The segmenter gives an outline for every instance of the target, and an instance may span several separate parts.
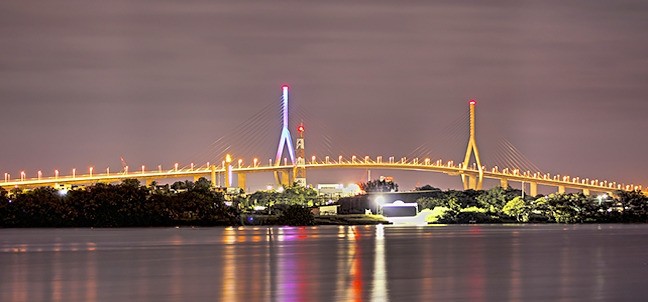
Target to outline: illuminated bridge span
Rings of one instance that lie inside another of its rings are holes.
[[[482,189],[484,179],[497,179],[502,187],[507,187],[511,181],[529,184],[531,196],[537,195],[538,186],[554,187],[557,192],[564,193],[566,189],[579,190],[586,194],[593,192],[611,193],[617,190],[642,190],[641,186],[621,184],[616,182],[527,171],[522,171],[518,168],[500,168],[496,166],[488,168],[482,165],[475,137],[475,100],[469,101],[470,115],[470,134],[463,162],[444,161],[440,159],[395,157],[356,157],[331,156],[305,158],[304,146],[303,125],[298,126],[299,135],[294,145],[288,129],[288,86],[282,86],[283,114],[283,126],[275,161],[269,160],[267,164],[263,164],[256,158],[251,161],[240,158],[235,161],[228,154],[219,165],[208,164],[195,168],[193,163],[188,167],[179,168],[177,163],[171,170],[163,170],[159,165],[157,170],[146,170],[143,165],[139,171],[128,172],[128,166],[121,172],[111,172],[107,170],[103,173],[95,173],[91,167],[87,174],[77,174],[75,169],[71,175],[62,176],[57,170],[54,177],[44,177],[40,170],[36,178],[27,178],[25,172],[21,172],[19,179],[11,179],[9,174],[5,173],[4,181],[0,182],[0,187],[26,189],[43,186],[64,186],[119,182],[126,179],[138,179],[148,184],[165,179],[199,178],[204,177],[211,180],[213,186],[246,188],[246,179],[248,174],[257,173],[273,173],[277,183],[284,186],[294,183],[306,185],[306,171],[316,169],[389,169],[409,171],[422,171],[435,172],[461,177],[464,189]],[[281,161],[284,146],[289,150],[289,157]],[[470,163],[473,156],[475,161]]]
[[[294,174],[295,165],[262,165],[255,161],[251,164],[245,166],[241,160],[233,165],[214,165],[191,168],[164,170],[143,170],[132,172],[109,173],[110,172],[53,177],[27,178],[0,182],[0,185],[6,188],[18,187],[23,188],[32,188],[42,186],[71,185],[86,185],[96,183],[106,183],[117,182],[127,179],[139,179],[149,184],[153,181],[165,179],[192,178],[195,180],[201,177],[209,178],[215,186],[223,177],[225,186],[232,185],[233,175],[237,175],[237,187],[246,188],[246,175],[253,173],[279,172],[283,178],[281,183],[285,185],[291,183],[290,175]],[[389,169],[409,171],[419,171],[438,172],[450,175],[468,175],[477,178],[480,172],[474,165],[466,168],[451,161],[447,162],[440,160],[432,161],[431,159],[383,157],[371,158],[367,156],[361,158],[355,157],[348,158],[338,157],[334,159],[327,157],[321,159],[312,158],[304,164],[306,169],[340,169],[344,168],[359,169]],[[483,178],[500,180],[501,186],[506,187],[509,181],[514,182],[524,182],[530,184],[530,195],[536,195],[538,185],[555,187],[559,193],[569,189],[581,190],[586,194],[593,192],[612,192],[616,190],[640,190],[641,186],[628,185],[611,182],[556,175],[532,173],[528,171],[522,172],[518,170],[500,169],[496,167],[489,169],[482,167]]]

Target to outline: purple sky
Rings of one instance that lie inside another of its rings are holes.
[[[648,92],[648,4],[644,1],[420,1],[317,1],[212,1],[7,1],[0,2],[0,121],[0,173],[8,172],[15,176],[23,169],[33,177],[38,169],[49,175],[54,170],[121,168],[120,155],[132,166],[170,166],[177,161],[200,160],[213,141],[229,133],[269,104],[276,104],[276,126],[263,128],[250,137],[269,146],[257,146],[259,159],[273,157],[280,131],[279,100],[281,83],[290,83],[293,118],[303,118],[307,128],[307,156],[325,153],[322,136],[330,137],[330,149],[356,155],[415,156],[418,145],[435,152],[431,155],[459,161],[463,156],[468,125],[458,134],[451,130],[463,124],[469,98],[478,99],[478,142],[485,166],[494,165],[503,140],[509,141],[542,171],[648,185],[646,171]],[[434,174],[375,171],[373,175],[394,175],[404,189],[428,183],[444,188],[459,186],[458,178]],[[363,177],[365,171],[313,172],[309,182],[355,181]],[[258,176],[256,183],[271,183],[270,176]]]

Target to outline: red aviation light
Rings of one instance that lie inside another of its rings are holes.
[[[286,84],[285,84],[281,86],[283,90],[284,89],[289,89],[289,86]]]
[[[297,131],[301,133],[303,133],[305,129],[303,125],[299,125],[297,128]]]
[[[476,101],[473,99],[472,98],[469,102],[470,105],[476,105]]]

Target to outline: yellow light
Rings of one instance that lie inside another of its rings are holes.
[[[232,158],[230,154],[226,154],[225,161],[226,163],[230,163],[232,162]]]

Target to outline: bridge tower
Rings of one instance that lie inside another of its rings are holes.
[[[483,168],[480,159],[475,136],[475,112],[476,100],[469,100],[470,116],[470,134],[464,160],[462,164],[464,171],[461,175],[464,190],[471,189],[478,190],[482,189],[483,181]],[[465,171],[470,168],[470,158],[473,152],[476,164],[477,173]]]
[[[280,166],[282,163],[282,159],[284,148],[285,146],[289,153],[290,159],[292,164],[295,165],[295,157],[293,145],[291,135],[289,129],[289,121],[288,117],[289,107],[289,85],[282,85],[282,101],[283,125],[276,155],[275,162],[275,166]],[[281,185],[289,185],[289,175],[287,171],[281,171],[277,170],[274,172],[277,183]]]
[[[307,186],[306,179],[305,155],[304,142],[304,131],[305,129],[302,123],[297,128],[298,134],[299,132],[299,137],[296,141],[296,150],[297,162],[295,168],[294,175],[295,183],[300,186]]]

